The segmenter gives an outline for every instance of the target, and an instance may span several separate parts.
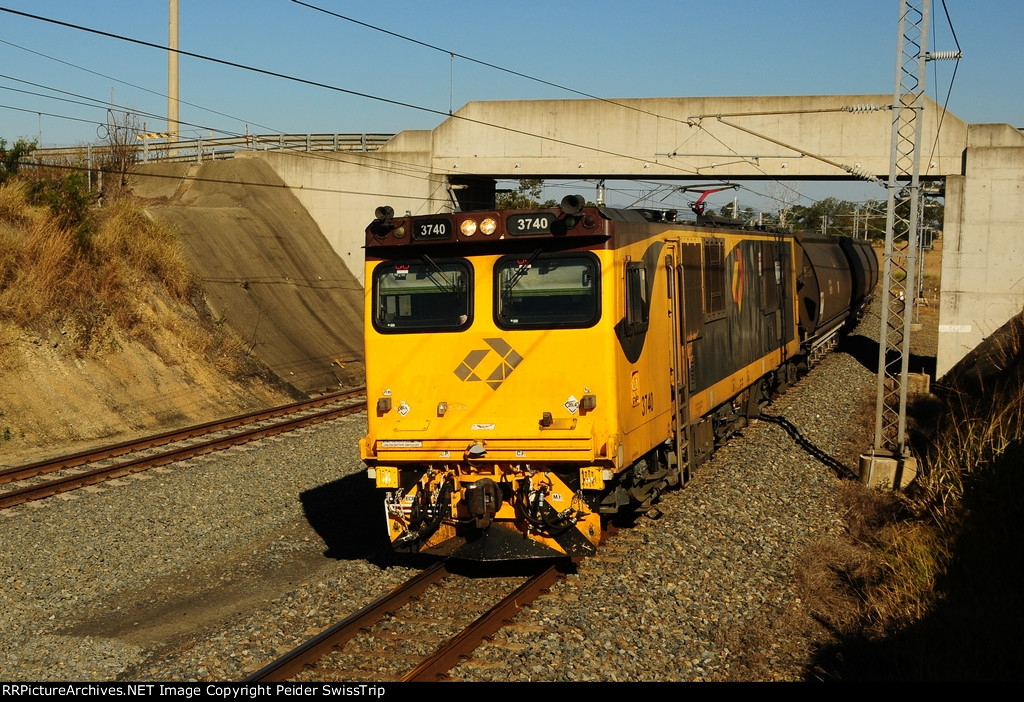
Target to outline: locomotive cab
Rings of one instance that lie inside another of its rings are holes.
[[[376,485],[387,490],[384,510],[395,549],[489,560],[592,554],[601,539],[602,518],[628,503],[652,502],[665,486],[668,459],[655,448],[672,435],[668,343],[629,361],[619,349],[621,336],[632,344],[652,326],[666,338],[671,335],[664,312],[649,326],[654,271],[644,274],[643,265],[660,265],[642,231],[648,224],[637,216],[631,248],[615,244],[608,214],[572,196],[555,209],[399,217],[383,206],[367,229],[366,314],[367,389],[371,410],[360,452]],[[624,469],[646,455],[641,472],[623,481]],[[629,303],[623,294],[627,268],[634,287]],[[645,367],[658,358],[658,371]]]
[[[663,213],[593,207],[574,195],[555,208],[401,216],[382,206],[366,230],[365,325],[368,430],[359,447],[370,477],[383,492],[387,529],[394,549],[481,560],[584,556],[595,552],[607,520],[619,512],[652,509],[665,489],[682,484],[719,443],[757,414],[773,392],[791,380],[818,339],[799,322],[797,278],[819,281],[815,322],[829,333],[849,314],[851,285],[836,286],[821,317],[822,290],[829,291],[827,275],[842,276],[843,255],[829,258],[832,273],[815,268],[821,245],[804,243],[808,256],[788,233],[731,228],[714,221],[681,223]]]

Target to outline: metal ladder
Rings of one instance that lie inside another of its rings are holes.
[[[672,373],[673,379],[676,429],[674,433],[676,458],[680,487],[684,486],[693,476],[692,428],[690,422],[690,397],[689,388],[691,383],[689,355],[686,351],[686,329],[685,306],[680,299],[680,292],[686,289],[683,281],[684,271],[679,242],[675,242],[665,258],[670,302],[670,311],[672,326]]]

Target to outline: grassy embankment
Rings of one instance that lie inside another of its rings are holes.
[[[4,348],[25,335],[46,339],[58,335],[63,348],[81,354],[100,351],[106,346],[128,339],[145,343],[160,329],[173,332],[179,342],[207,359],[228,376],[243,377],[251,371],[243,345],[209,314],[201,289],[188,264],[176,234],[148,217],[131,196],[109,198],[99,208],[79,173],[66,174],[33,168],[31,175],[10,175],[0,183],[0,366],[4,359]]]
[[[823,547],[810,556],[804,571],[805,588],[819,618],[834,635],[835,645],[819,653],[811,679],[916,681],[965,680],[1021,680],[1019,635],[1024,622],[1018,596],[1023,564],[1016,502],[1024,487],[1024,370],[1024,315],[1020,315],[988,340],[980,359],[935,394],[912,401],[909,413],[914,426],[915,450],[923,469],[916,482],[903,492],[872,491],[852,484],[847,493],[849,540],[845,545]]]

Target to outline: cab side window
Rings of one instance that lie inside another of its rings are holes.
[[[705,322],[725,317],[725,271],[724,240],[708,238],[703,241],[704,265],[704,304]]]
[[[626,334],[631,335],[645,333],[648,327],[650,306],[648,297],[647,272],[644,262],[629,262],[626,266],[625,276],[626,284],[626,303],[625,307],[626,317]]]

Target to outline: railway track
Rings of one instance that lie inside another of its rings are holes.
[[[150,436],[15,467],[0,469],[0,510],[127,475],[319,423],[365,410],[365,388],[357,388],[291,404]]]
[[[436,564],[247,678],[245,682],[304,681],[355,682],[376,681],[426,682],[444,680],[447,672],[465,658],[483,641],[509,622],[516,613],[544,592],[574,567],[570,559],[533,565],[534,573],[481,578],[452,572],[444,561]]]

